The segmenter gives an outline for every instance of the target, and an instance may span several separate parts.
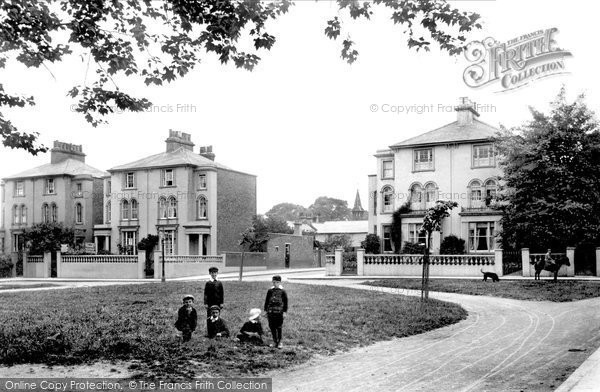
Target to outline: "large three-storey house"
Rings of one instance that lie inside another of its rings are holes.
[[[431,246],[432,252],[438,252],[441,239],[452,234],[465,240],[467,253],[490,252],[498,245],[495,235],[499,229],[500,213],[493,206],[498,186],[498,178],[501,172],[498,166],[492,140],[498,129],[479,120],[475,105],[466,98],[461,98],[459,105],[455,108],[457,115],[456,121],[420,135],[392,145],[387,149],[377,151],[377,174],[369,176],[369,233],[374,233],[382,237],[382,252],[397,252],[391,233],[392,214],[400,207],[404,207],[401,216],[401,241],[413,243],[424,242],[423,236],[419,234],[425,211],[439,199],[456,201],[459,206],[451,211],[450,217],[444,219],[441,232],[433,235]]]

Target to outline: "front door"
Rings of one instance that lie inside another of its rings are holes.
[[[290,245],[291,244],[287,243],[285,245],[285,268],[290,268],[290,251],[291,253]]]

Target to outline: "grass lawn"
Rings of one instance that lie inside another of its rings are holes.
[[[43,288],[48,287],[58,287],[61,285],[46,283],[40,283],[36,284],[0,284],[0,291],[4,290],[19,289]]]
[[[433,301],[421,311],[417,298],[343,288],[289,284],[284,285],[290,299],[290,309],[283,328],[283,350],[242,345],[231,340],[212,341],[205,338],[205,310],[201,303],[203,296],[203,282],[170,282],[165,284],[150,284],[81,288],[33,292],[3,293],[0,298],[0,363],[7,365],[21,363],[73,364],[103,360],[127,360],[132,362],[132,369],[147,378],[157,377],[174,380],[198,376],[236,376],[251,375],[304,362],[316,353],[325,355],[387,339],[417,334],[462,320],[468,315],[459,305]],[[244,322],[250,307],[262,307],[269,282],[224,282],[226,303],[222,315],[234,337]],[[182,345],[174,324],[183,293],[193,293],[197,299],[198,327],[190,342]],[[271,341],[266,318],[261,316],[267,343]]]
[[[490,281],[457,279],[430,279],[429,287],[431,291],[435,291],[474,295],[492,296],[522,300],[566,302],[596,297],[600,297],[600,281],[583,281],[563,280],[559,279],[557,283],[550,280],[505,280],[501,278],[500,282],[494,283]],[[421,290],[421,279],[389,279],[365,283],[374,286]]]

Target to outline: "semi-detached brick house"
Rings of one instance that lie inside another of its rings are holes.
[[[103,193],[103,179],[107,173],[86,164],[82,146],[63,142],[55,141],[50,153],[50,163],[21,172],[5,178],[0,190],[2,205],[2,216],[0,228],[0,252],[12,253],[22,251],[24,246],[22,236],[23,230],[33,224],[59,222],[74,228],[76,241],[80,243],[92,241],[93,229],[94,224],[102,222],[102,200],[91,196]]]
[[[432,237],[432,252],[438,252],[441,238],[452,234],[464,239],[468,253],[491,252],[497,245],[496,234],[499,228],[501,213],[493,207],[501,171],[498,166],[492,140],[498,129],[477,119],[476,105],[466,98],[462,98],[457,108],[457,121],[393,145],[376,153],[378,174],[369,176],[369,233],[378,234],[382,239],[382,252],[396,252],[391,236],[392,213],[404,204],[411,210],[402,215],[401,242],[424,242],[424,238],[419,235],[426,209],[434,205],[438,199],[451,199],[459,204],[443,222],[441,231]]]
[[[110,176],[105,178],[106,193],[104,199],[104,224],[94,226],[97,242],[116,253],[118,249],[126,253],[136,253],[136,243],[151,233],[165,239],[165,254],[196,255],[213,255],[228,251],[238,251],[240,234],[252,224],[252,218],[256,213],[256,176],[234,170],[214,161],[215,157],[211,147],[200,147],[200,154],[193,151],[194,144],[189,134],[171,130],[166,141],[166,151],[109,169]]]

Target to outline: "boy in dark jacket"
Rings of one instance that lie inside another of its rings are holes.
[[[195,298],[191,295],[186,295],[183,299],[183,305],[178,311],[178,318],[175,324],[176,329],[182,332],[183,342],[186,342],[192,339],[191,338],[192,332],[196,329],[197,323],[197,313],[192,304]]]
[[[206,314],[207,319],[211,317],[211,307],[217,305],[220,311],[223,307],[224,299],[224,292],[222,282],[217,281],[218,268],[216,267],[209,268],[210,280],[206,282],[204,290],[204,303],[206,307],[207,315]],[[208,323],[207,326],[208,329]]]
[[[274,343],[273,344],[274,347],[281,348],[282,328],[284,317],[288,309],[288,301],[287,294],[281,285],[281,277],[278,275],[274,275],[272,279],[273,287],[268,290],[264,305],[264,309],[267,314],[269,326],[271,331]]]
[[[229,337],[229,331],[224,321],[220,317],[220,309],[218,305],[214,305],[210,307],[211,317],[207,317],[207,334],[209,338],[214,338]]]
[[[262,325],[259,319],[261,313],[260,309],[255,308],[250,310],[250,315],[249,320],[245,322],[237,336],[237,339],[241,342],[246,342],[261,345],[263,344],[263,338],[262,340],[263,330]]]

